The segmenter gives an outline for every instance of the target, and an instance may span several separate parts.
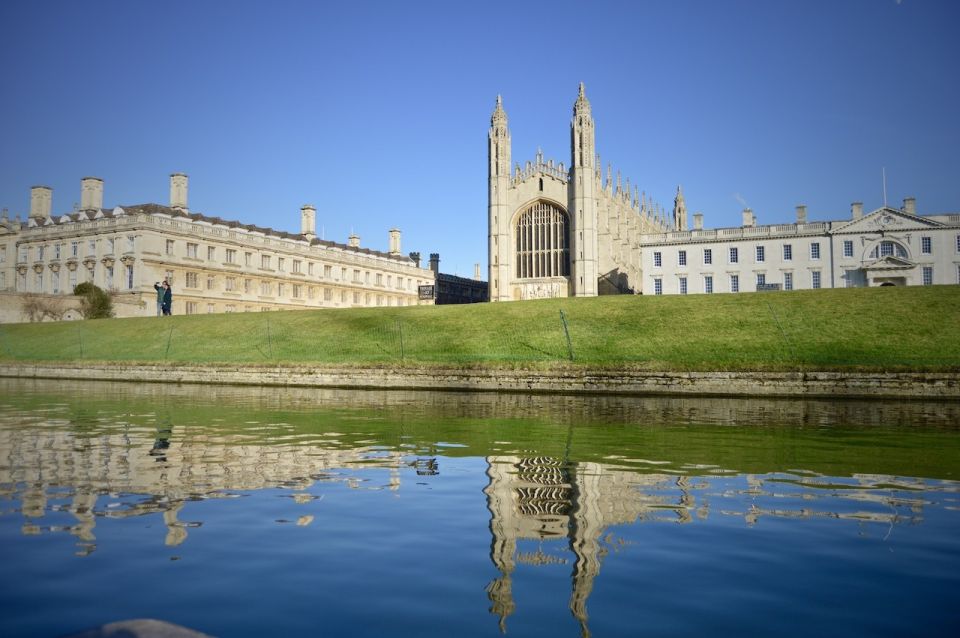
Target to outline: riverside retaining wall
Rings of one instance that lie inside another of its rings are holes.
[[[23,378],[275,386],[324,387],[342,387],[372,389],[406,389],[613,394],[643,395],[647,394],[861,398],[868,397],[960,400],[960,373],[768,372],[650,372],[623,370],[562,369],[545,371],[400,368],[347,368],[300,366],[263,367],[105,364],[46,364],[0,363],[0,376]]]

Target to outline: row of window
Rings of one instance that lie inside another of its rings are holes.
[[[47,259],[57,260],[69,258],[79,258],[81,250],[81,240],[74,240],[68,243],[62,242],[49,245],[44,244],[33,246],[21,245],[19,259],[21,263],[31,262],[31,255],[35,253],[37,262]],[[125,252],[133,252],[135,248],[135,236],[130,235],[121,238],[113,237],[102,238],[104,245],[104,255],[110,255],[115,254],[118,247],[117,242],[126,239]],[[96,256],[99,239],[85,240],[86,246],[86,252],[83,256]],[[0,251],[0,264],[6,260],[6,246],[1,246]]]
[[[709,294],[714,293],[714,275],[704,275],[703,280],[703,292]],[[740,292],[740,275],[732,274],[729,277],[729,292]],[[821,288],[821,271],[811,271],[811,288],[816,289]],[[783,289],[788,290],[794,290],[794,284],[793,273],[784,273]],[[678,280],[679,294],[688,294],[688,277],[682,275]],[[766,273],[757,273],[756,278],[756,289],[760,290],[767,285]],[[654,295],[663,295],[663,278],[654,278]]]
[[[288,291],[293,299],[303,299],[306,290],[306,298],[315,299],[317,292],[317,287],[298,283],[276,282],[261,280],[257,289],[259,296],[274,296],[274,290],[277,296],[283,297],[287,295]],[[253,294],[255,287],[254,280],[250,278],[241,278],[229,276],[223,278],[224,292],[239,292],[242,280],[242,289],[245,294]],[[189,289],[201,289],[200,273],[188,270],[185,274],[184,288]],[[205,289],[212,292],[216,289],[217,278],[213,275],[205,275]],[[333,301],[332,288],[322,288],[324,301]],[[347,291],[340,291],[344,297],[341,301],[346,302]],[[168,271],[167,277],[172,278],[172,272]],[[354,295],[364,294],[356,291]]]
[[[810,283],[812,289],[820,289],[822,285],[822,273],[818,271],[810,271]],[[714,293],[714,275],[703,275],[703,292],[709,294]],[[933,285],[933,267],[922,267],[922,285]],[[729,286],[730,292],[740,292],[740,276],[732,273],[729,277]],[[794,273],[784,272],[783,290],[794,290]],[[682,275],[678,280],[679,294],[688,294],[688,277]],[[756,273],[756,290],[761,290],[767,283],[765,273]],[[663,295],[663,278],[654,278],[654,295]],[[960,266],[957,266],[957,283],[960,284]],[[848,286],[852,284],[849,280]]]
[[[909,257],[903,244],[889,240],[882,242],[870,252],[870,257],[875,258],[895,255],[904,258]],[[842,256],[851,259],[854,255],[854,240],[843,240],[842,245]],[[810,260],[819,260],[821,256],[821,247],[820,242],[812,242],[809,246]],[[932,237],[921,237],[921,253],[927,255],[932,254]],[[758,244],[755,248],[755,263],[764,263],[766,259],[766,247]],[[733,264],[739,263],[739,247],[728,247],[728,263]],[[792,244],[782,244],[782,261],[791,261],[793,257]],[[713,265],[713,248],[703,248],[703,265]],[[663,257],[662,252],[656,250],[653,254],[653,267],[663,267]],[[687,266],[687,250],[678,250],[677,261],[678,266]],[[960,235],[957,235],[957,251],[960,252]]]
[[[28,292],[60,294],[61,293],[71,293],[78,283],[80,269],[75,270],[57,271],[50,270],[34,273],[32,291],[27,289],[28,273],[20,273],[17,287],[19,291]],[[118,282],[127,290],[134,290],[134,265],[121,266],[122,283],[115,281],[116,272],[114,266],[104,266],[98,282],[96,275],[97,273],[96,266],[92,269],[83,268],[84,275],[83,280],[95,283],[108,290],[116,290]],[[4,282],[0,289],[6,287]],[[69,287],[62,288],[63,284]]]
[[[379,306],[404,306],[407,302],[401,297],[394,297],[382,295],[363,294],[358,292],[354,292],[352,298],[354,305]],[[216,303],[209,302],[187,301],[183,305],[185,314],[199,314],[204,307],[207,314],[212,314],[218,312]],[[223,305],[223,313],[233,313],[238,311],[236,304],[228,303]],[[341,303],[348,304],[350,298],[345,291],[341,291]],[[255,306],[244,305],[242,311],[247,312],[254,311]],[[272,307],[262,306],[260,311],[270,311]],[[331,301],[328,296],[324,301]]]
[[[395,285],[393,274],[373,273],[356,268],[352,270],[341,266],[337,271],[333,266],[306,261],[306,272],[304,272],[304,260],[271,255],[260,254],[260,270],[274,270],[274,263],[278,272],[287,272],[288,260],[291,273],[318,277],[322,279],[338,279],[346,282],[352,273],[352,283],[382,286],[399,290],[413,291],[414,283],[413,278],[396,277]],[[200,259],[200,244],[192,242],[186,242],[186,257],[193,259]],[[224,263],[229,264],[238,264],[238,250],[224,247]],[[207,261],[216,261],[217,248],[213,246],[206,246],[206,257]],[[243,252],[245,267],[253,268],[254,252]],[[175,255],[175,240],[169,239],[166,242],[166,255]]]

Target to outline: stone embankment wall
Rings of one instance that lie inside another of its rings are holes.
[[[300,366],[266,367],[98,364],[44,364],[0,363],[0,376],[26,378],[276,386],[364,388],[612,394],[671,394],[747,396],[916,398],[960,400],[960,373],[766,372],[659,372],[565,369],[546,371],[401,368],[346,368]]]

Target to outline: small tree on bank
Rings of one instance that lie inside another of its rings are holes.
[[[81,297],[81,306],[80,311],[85,319],[108,318],[113,316],[112,300],[109,294],[100,288],[89,282],[85,282],[77,285],[74,289],[74,294]]]

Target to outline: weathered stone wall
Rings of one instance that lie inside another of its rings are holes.
[[[44,364],[0,363],[0,376],[26,378],[276,386],[374,388],[379,389],[408,389],[617,394],[670,394],[747,396],[917,398],[960,400],[960,373],[766,372],[660,372],[566,369],[548,371],[397,368],[348,368],[299,366],[269,367],[100,364]]]

